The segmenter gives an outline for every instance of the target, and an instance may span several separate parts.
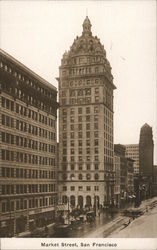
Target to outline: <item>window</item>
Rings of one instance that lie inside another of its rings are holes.
[[[71,191],[75,191],[75,186],[72,186],[70,187]]]
[[[71,164],[71,170],[74,170],[75,169],[74,164]]]
[[[79,174],[78,179],[81,180],[82,180],[82,174]]]
[[[96,173],[94,177],[95,177],[95,180],[98,180],[99,179],[99,175]]]
[[[86,174],[86,179],[89,180],[91,179],[91,175],[89,174],[90,173]]]
[[[86,148],[86,154],[90,154],[90,148]]]
[[[71,108],[70,110],[70,114],[73,115],[74,115],[74,108]]]
[[[99,101],[99,96],[95,96],[95,102],[98,103]]]
[[[86,126],[86,130],[90,130],[90,123],[87,123]]]
[[[95,170],[98,170],[99,169],[98,164],[95,164]]]
[[[98,94],[99,92],[99,88],[95,88],[95,94]]]
[[[94,107],[94,113],[98,113],[98,107],[96,107],[98,106]]]
[[[95,139],[94,142],[95,146],[98,146],[99,144],[99,143],[98,139]]]
[[[63,191],[67,191],[67,186],[63,186]]]
[[[90,112],[90,107],[86,107],[86,114],[89,114]]]
[[[87,170],[90,170],[90,164],[87,164]]]
[[[83,189],[83,186],[79,186],[78,189],[80,191],[84,190]]]
[[[79,130],[82,130],[82,124],[79,124],[78,127]]]
[[[78,114],[82,114],[82,108],[80,106],[78,109]]]
[[[99,186],[94,186],[94,191],[99,191]]]
[[[86,186],[86,191],[91,191],[91,187],[90,186]]]
[[[82,122],[82,116],[78,116],[78,122]]]
[[[90,131],[86,132],[86,137],[89,138],[90,138],[90,132],[88,132]]]
[[[79,164],[79,170],[82,170],[82,164]]]
[[[78,138],[82,138],[82,132],[78,132]]]
[[[90,115],[87,115],[86,118],[86,122],[90,122]]]

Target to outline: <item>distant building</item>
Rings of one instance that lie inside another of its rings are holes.
[[[114,146],[114,150],[115,168],[115,197],[119,197],[115,199],[117,200],[119,198],[120,207],[121,205],[122,207],[125,203],[126,202],[134,198],[134,171],[133,166],[134,160],[130,158],[126,157],[125,158],[126,152],[126,147],[123,145],[119,144],[115,144]],[[119,193],[119,186],[120,185],[120,196]],[[116,187],[117,186],[118,193],[117,194]],[[120,179],[120,182],[119,184],[119,178]],[[120,178],[119,175],[120,173]]]
[[[114,155],[114,169],[115,175],[114,190],[114,195],[115,205],[118,207],[120,207],[120,199],[121,197],[120,198],[121,193],[120,189],[121,179],[121,167],[120,169],[121,164],[120,164],[121,162],[120,157],[116,152],[115,150]]]
[[[81,36],[75,39],[69,51],[64,53],[59,72],[59,101],[60,105],[59,112],[59,169],[60,193],[62,193],[62,203],[69,203],[71,207],[97,206],[106,202],[110,202],[114,194],[114,176],[113,155],[114,151],[113,144],[113,91],[115,88],[111,71],[111,67],[106,57],[106,51],[97,36],[93,36],[91,30],[91,22],[87,16],[83,23],[83,31]]]
[[[57,108],[57,92],[55,87],[22,64],[5,52],[0,49],[0,103],[1,107],[0,112],[0,144],[1,146],[0,155],[0,231],[1,237],[8,236],[13,236],[26,231],[31,231],[35,228],[44,226],[53,222],[55,214],[55,210],[57,194],[56,155],[56,130]]]
[[[152,194],[153,196],[157,196],[157,165],[154,165],[153,168],[153,174],[152,187]]]
[[[124,145],[119,144],[115,144],[114,147],[114,149],[115,155],[120,157],[120,198],[121,200],[120,204],[122,207],[124,203],[125,203],[127,199],[127,160],[125,156],[126,149]],[[115,181],[117,177],[115,175]]]
[[[130,158],[134,160],[134,165],[133,163],[134,167],[133,165],[134,169],[134,173],[137,174],[139,173],[139,144],[127,144],[126,146],[125,144],[126,150],[126,157]]]
[[[134,160],[130,158],[127,158],[127,198],[131,199],[135,197],[133,197],[134,193]]]
[[[151,128],[148,124],[144,124],[141,129],[140,132],[139,149],[139,164],[140,174],[143,176],[152,176],[153,170],[153,158],[154,144],[153,140],[152,127]]]
[[[153,164],[154,146],[152,128],[148,124],[144,124],[141,129],[140,131],[139,150],[139,161],[140,185],[141,195],[141,199],[145,199],[150,197],[152,194],[152,187],[153,169]]]

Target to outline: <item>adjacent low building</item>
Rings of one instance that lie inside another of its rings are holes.
[[[125,157],[126,153],[126,147],[123,145],[119,144],[115,144],[114,146],[114,150],[115,168],[115,198],[116,204],[118,207],[122,207],[125,206],[126,202],[132,201],[135,197],[134,194],[134,171],[133,166],[134,160],[130,158]]]
[[[0,103],[1,107],[0,112],[0,144],[1,146],[0,155],[0,231],[1,237],[8,236],[14,236],[22,232],[33,230],[36,227],[41,227],[49,224],[53,222],[55,215],[55,209],[57,197],[56,138],[57,101],[57,92],[54,86],[36,74],[4,51],[0,49]]]
[[[137,174],[139,174],[139,144],[127,144],[125,145],[126,149],[126,157],[130,158],[134,160],[134,165],[133,163],[134,167],[133,165],[134,169],[134,173]]]

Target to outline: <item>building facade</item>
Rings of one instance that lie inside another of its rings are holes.
[[[148,124],[144,124],[141,129],[140,132],[139,150],[139,158],[140,174],[144,176],[152,176],[153,170],[153,157],[154,145],[153,141],[152,126],[151,128]]]
[[[83,31],[81,36],[75,39],[69,51],[64,53],[59,70],[59,101],[60,105],[59,110],[59,141],[60,145],[59,150],[59,185],[62,202],[66,204],[69,200],[71,207],[75,207],[94,206],[108,202],[112,199],[114,192],[113,145],[113,90],[115,89],[110,65],[106,57],[106,51],[98,38],[92,35],[90,19],[86,17],[83,24]]]
[[[55,215],[55,209],[57,196],[56,153],[56,129],[57,107],[57,92],[55,87],[43,79],[1,49],[0,54],[0,115],[0,143],[1,147],[0,154],[0,227],[1,237],[8,236],[14,236],[26,231],[31,231],[36,227],[40,227],[52,223]]]
[[[139,163],[140,183],[141,195],[141,199],[145,199],[151,196],[152,195],[153,169],[153,164],[154,150],[154,146],[152,128],[148,124],[144,124],[141,129],[140,131],[139,150]]]
[[[139,174],[139,144],[127,144],[126,146],[125,144],[126,150],[126,157],[130,158],[134,160],[134,172],[135,174]]]
[[[120,198],[121,193],[120,189],[121,177],[120,159],[120,157],[116,152],[115,150],[114,155],[114,166],[115,178],[114,193],[114,202],[115,204],[119,209],[120,205],[120,200],[121,196]]]
[[[133,199],[134,197],[134,160],[130,158],[127,157],[127,198],[129,199]]]

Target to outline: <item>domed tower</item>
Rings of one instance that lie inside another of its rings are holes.
[[[152,126],[151,128],[148,124],[144,124],[141,129],[140,133],[139,150],[139,158],[140,174],[143,176],[152,176],[153,168],[153,155],[154,145],[153,141]]]
[[[96,206],[113,199],[113,181],[114,177],[113,166],[113,91],[115,88],[111,71],[111,67],[106,57],[106,51],[97,36],[93,36],[91,30],[91,22],[87,16],[83,23],[83,31],[80,37],[76,37],[69,51],[64,53],[59,70],[59,122],[59,174],[59,187],[63,204],[69,200],[72,207]]]

